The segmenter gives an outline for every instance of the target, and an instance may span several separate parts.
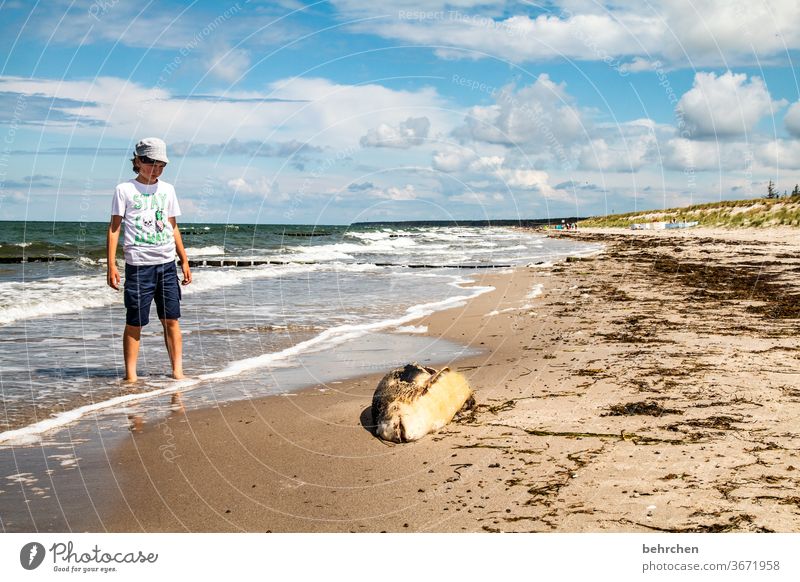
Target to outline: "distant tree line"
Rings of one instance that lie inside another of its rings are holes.
[[[776,189],[774,182],[770,180],[767,187],[767,194],[763,197],[769,199],[776,199],[784,197],[800,197],[800,185],[797,184],[796,183],[790,195],[785,189],[782,196]]]

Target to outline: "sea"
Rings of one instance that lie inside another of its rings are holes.
[[[2,396],[0,446],[35,444],[45,434],[106,410],[144,411],[161,397],[180,391],[184,402],[199,407],[237,399],[276,394],[365,374],[409,361],[444,362],[469,352],[464,347],[424,336],[426,329],[412,324],[422,316],[460,304],[492,289],[470,284],[477,273],[523,265],[542,266],[575,255],[596,253],[597,247],[510,227],[414,226],[399,224],[367,224],[348,226],[222,224],[181,224],[182,237],[193,269],[193,283],[183,287],[182,318],[186,380],[173,381],[159,321],[153,308],[150,325],[143,329],[137,385],[123,384],[122,334],[125,320],[122,293],[106,286],[106,223],[49,222],[1,222],[0,229],[0,389]],[[122,265],[122,248],[117,260]]]
[[[594,254],[600,247],[519,228],[457,225],[359,224],[349,226],[221,224],[182,224],[181,229],[194,280],[183,288],[182,326],[186,380],[173,381],[161,327],[153,309],[150,324],[143,329],[136,385],[123,383],[122,335],[125,319],[122,293],[106,286],[106,223],[0,222],[0,532],[105,531],[105,517],[127,502],[120,491],[113,451],[140,432],[167,430],[167,419],[177,412],[209,407],[224,407],[234,401],[272,395],[289,398],[304,388],[334,392],[343,380],[386,371],[412,361],[436,367],[481,352],[428,334],[421,317],[459,305],[493,288],[476,280],[476,275],[524,266],[541,269],[572,256]],[[526,294],[534,305],[539,288]]]

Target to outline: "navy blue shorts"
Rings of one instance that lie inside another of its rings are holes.
[[[127,309],[126,324],[133,326],[144,326],[148,324],[151,304],[154,299],[159,319],[180,319],[180,307],[181,291],[175,261],[158,265],[144,265],[140,266],[125,264],[124,303]]]

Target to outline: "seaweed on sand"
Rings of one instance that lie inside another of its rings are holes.
[[[668,414],[683,414],[683,410],[666,408],[655,402],[640,401],[622,404],[616,404],[609,407],[610,412],[600,415],[604,417],[609,416],[623,416],[642,415],[659,417]]]
[[[771,319],[788,318],[800,318],[800,293],[791,293],[786,282],[780,281],[778,275],[759,269],[728,265],[717,265],[689,262],[682,262],[670,257],[657,257],[651,267],[657,272],[677,277],[684,285],[700,290],[694,293],[695,299],[734,300],[759,301],[764,304],[747,306],[747,310]]]
[[[619,522],[637,525],[652,530],[671,533],[721,533],[744,530],[744,526],[754,523],[754,517],[748,514],[735,515],[730,517],[727,523],[723,522],[719,523],[701,524],[683,527],[659,527],[641,523],[622,518]],[[762,533],[769,533],[774,531],[764,527],[756,527],[754,531]]]

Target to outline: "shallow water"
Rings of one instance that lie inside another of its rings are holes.
[[[176,397],[170,393],[120,406],[105,408],[89,414],[59,431],[48,433],[36,445],[0,447],[0,532],[38,531],[102,531],[105,512],[116,503],[125,503],[118,487],[113,451],[136,431],[169,431],[165,419],[180,410],[191,410],[269,395],[291,396],[294,391],[310,385],[318,386],[318,390],[335,391],[342,380],[394,368],[410,361],[424,361],[435,365],[479,353],[478,351],[418,334],[373,333],[340,344],[337,349],[299,354],[288,367],[258,368],[239,375],[208,382]],[[167,463],[174,452],[168,448],[170,433],[164,432],[164,458]],[[370,400],[365,398],[364,407],[370,407]],[[157,381],[170,384],[166,378]]]

